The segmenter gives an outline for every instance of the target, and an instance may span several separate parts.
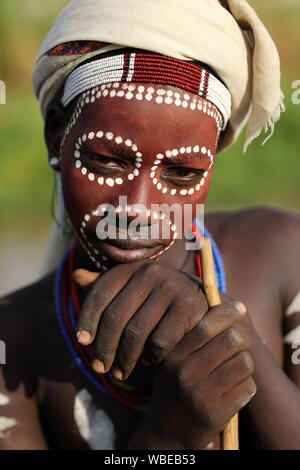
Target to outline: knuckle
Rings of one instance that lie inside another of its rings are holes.
[[[120,313],[118,308],[114,305],[110,305],[104,311],[101,319],[102,327],[106,327],[110,329],[114,329],[117,328],[117,330],[120,326]]]
[[[147,344],[146,351],[147,349],[147,358],[154,362],[158,362],[164,357],[165,353],[165,352],[168,348],[168,341],[160,337],[156,336],[151,336],[148,341]]]
[[[163,279],[160,285],[160,289],[164,296],[165,295],[170,295],[170,292],[173,291],[174,287],[174,281],[171,279]]]
[[[152,276],[157,276],[161,269],[159,265],[155,262],[151,261],[151,262],[143,264],[140,269],[141,273],[147,276],[154,277]]]
[[[244,338],[240,328],[236,326],[232,326],[225,330],[221,336],[222,341],[224,348],[229,350],[233,352],[237,352],[242,350],[245,346],[244,342]]]
[[[127,342],[142,342],[142,336],[141,329],[135,325],[129,325],[131,324],[127,325],[123,331],[122,335],[123,339]]]
[[[255,368],[255,364],[249,352],[247,351],[242,351],[237,355],[236,359],[238,363],[238,367],[244,372],[250,375],[254,373]]]

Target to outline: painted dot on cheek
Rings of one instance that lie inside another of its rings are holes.
[[[123,179],[121,178],[117,178],[115,181],[116,184],[121,185],[123,183]]]
[[[138,149],[138,147],[134,144],[132,144],[132,149],[135,153]]]
[[[180,193],[182,195],[186,195],[187,194],[187,190],[181,190]]]
[[[139,175],[139,170],[138,169],[134,169],[133,172],[134,175],[137,176]]]
[[[104,178],[103,177],[99,177],[98,180],[97,179],[99,185],[103,185],[104,183]]]
[[[128,180],[133,180],[134,179],[134,175],[133,174],[129,174],[128,176]]]
[[[88,137],[91,141],[93,139],[95,135],[94,132],[90,132],[88,135]]]
[[[85,133],[82,137],[82,141],[85,142],[87,138],[87,137]]]
[[[80,153],[77,149],[74,154],[75,158],[80,158]]]
[[[89,173],[88,178],[90,181],[94,181],[95,178],[93,173]]]
[[[156,184],[157,184],[158,180],[157,182],[157,178],[153,178],[153,183]]]
[[[189,195],[192,195],[194,192],[194,188],[191,188],[188,192]]]
[[[79,160],[77,160],[75,164],[76,169],[77,168],[80,168],[81,166],[81,161]]]
[[[81,171],[83,175],[86,175],[87,171],[87,168],[83,167]]]
[[[172,189],[170,192],[171,195],[175,195],[177,191],[176,189]]]
[[[157,188],[159,191],[162,187],[162,184],[160,183],[157,184]]]

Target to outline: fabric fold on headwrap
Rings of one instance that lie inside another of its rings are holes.
[[[277,50],[269,33],[251,6],[244,0],[155,0],[72,0],[57,18],[45,39],[40,51],[32,79],[33,88],[40,101],[42,113],[45,119],[49,104],[58,95],[67,76],[82,62],[96,55],[124,47],[137,48],[184,60],[200,61],[211,67],[227,86],[232,98],[232,111],[231,118],[220,140],[218,151],[223,150],[236,140],[250,116],[244,150],[260,133],[262,128],[274,130],[274,125],[283,109],[283,97],[280,86],[280,63]],[[60,45],[72,41],[97,41],[105,45],[85,54],[47,55],[48,51]]]

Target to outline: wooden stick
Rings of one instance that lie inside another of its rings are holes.
[[[215,273],[210,239],[208,237],[204,237],[204,243],[200,253],[203,286],[209,307],[212,307],[221,304]],[[222,436],[222,450],[239,450],[238,431],[238,413],[229,422]]]

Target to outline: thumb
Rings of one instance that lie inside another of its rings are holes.
[[[99,272],[93,272],[83,269],[78,269],[73,272],[73,280],[81,287],[85,290],[89,290],[93,283],[99,278],[100,274]]]

